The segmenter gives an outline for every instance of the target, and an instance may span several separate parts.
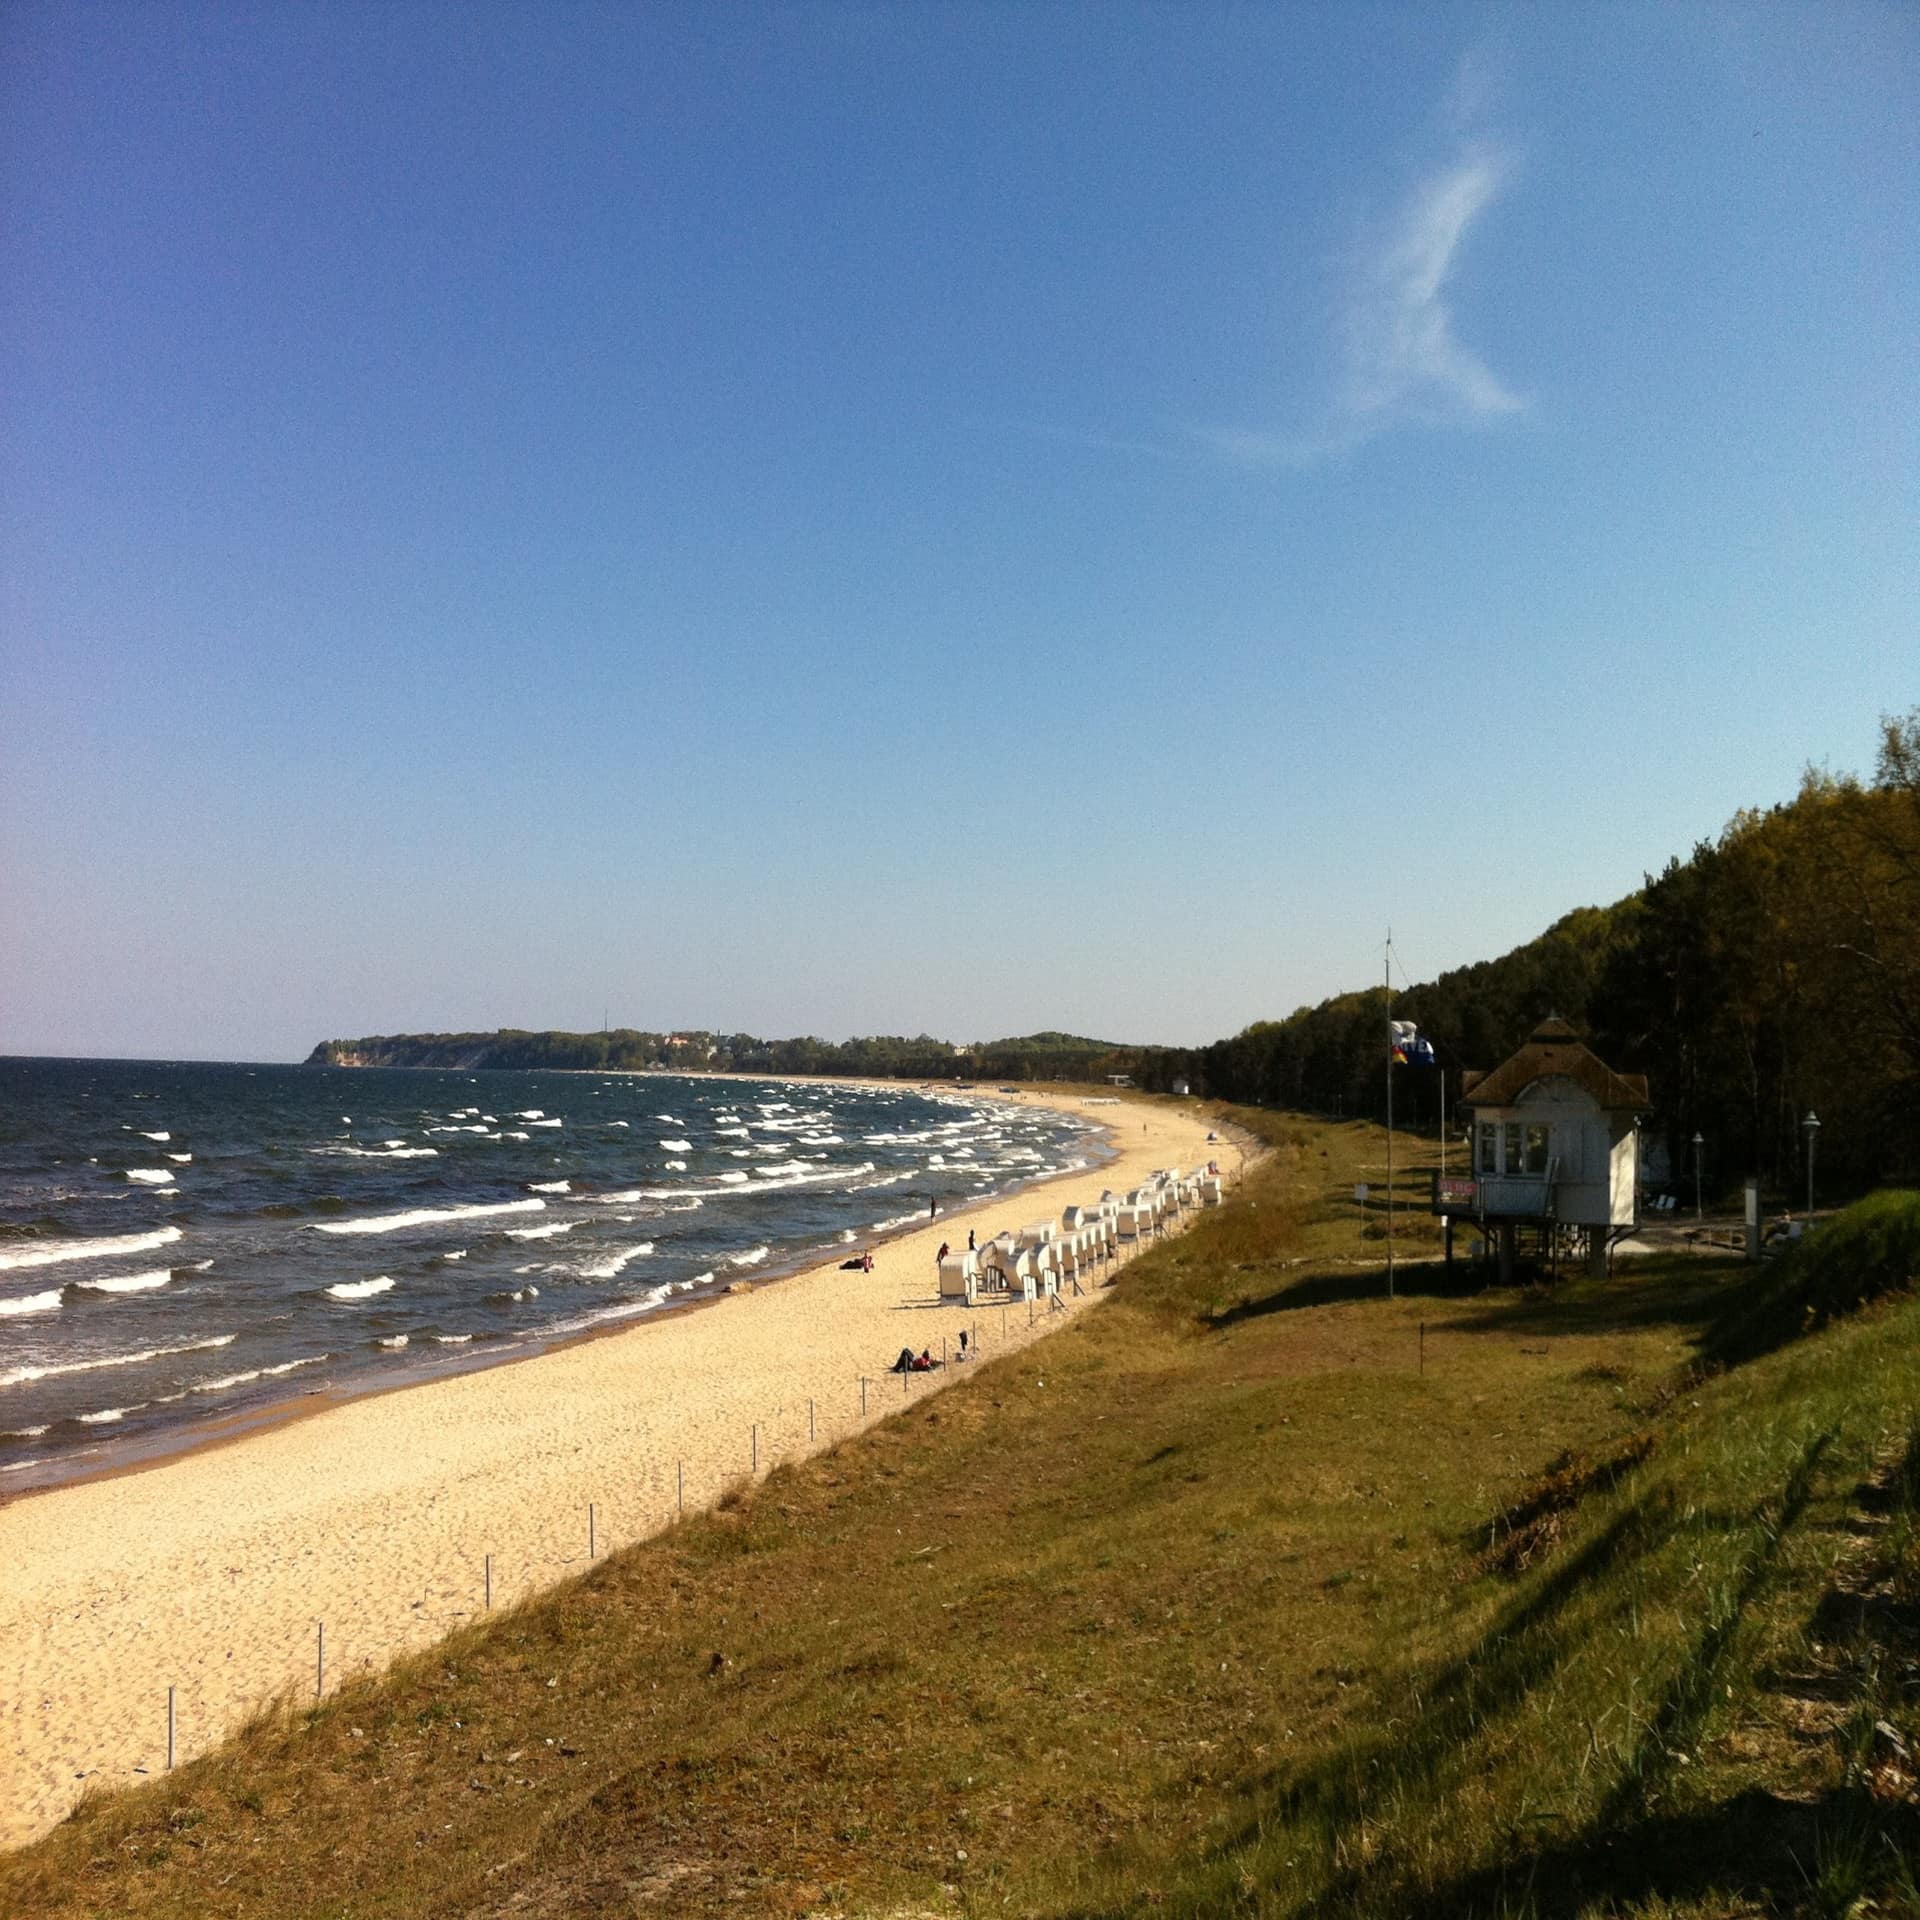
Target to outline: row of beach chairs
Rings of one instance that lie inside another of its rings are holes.
[[[978,1248],[950,1251],[938,1266],[940,1299],[974,1305],[980,1298],[1003,1295],[1010,1299],[1057,1299],[1064,1286],[1079,1291],[1079,1281],[1170,1230],[1186,1211],[1221,1204],[1224,1183],[1214,1163],[1187,1174],[1165,1169],[1126,1195],[1105,1192],[1097,1205],[1068,1207],[1058,1222],[1042,1221],[996,1236]]]

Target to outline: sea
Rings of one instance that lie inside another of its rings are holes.
[[[900,1089],[687,1076],[0,1059],[0,1498],[141,1459],[261,1420],[298,1397],[362,1392],[526,1355],[542,1346],[863,1248],[943,1211],[1105,1159],[1102,1133],[1082,1120],[963,1087]]]

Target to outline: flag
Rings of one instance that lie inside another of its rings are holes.
[[[1389,1027],[1391,1060],[1397,1064],[1435,1065],[1435,1058],[1431,1043],[1419,1034],[1415,1023],[1407,1021],[1391,1021]]]

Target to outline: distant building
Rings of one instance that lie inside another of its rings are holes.
[[[1133,1084],[1129,1074],[1111,1074],[1106,1077],[1108,1084],[1123,1088],[1130,1088]]]
[[[1183,1078],[1172,1083],[1171,1090],[1172,1094],[1178,1097],[1186,1097],[1190,1095],[1190,1083]]]
[[[1588,1049],[1566,1022],[1550,1018],[1536,1027],[1526,1044],[1491,1072],[1463,1074],[1460,1105],[1470,1116],[1471,1170],[1464,1176],[1436,1175],[1432,1209],[1445,1219],[1450,1258],[1454,1220],[1467,1218],[1494,1238],[1505,1280],[1524,1234],[1550,1259],[1571,1240],[1585,1257],[1590,1274],[1604,1276],[1609,1246],[1632,1229],[1637,1219],[1639,1120],[1650,1104],[1645,1076],[1617,1074]]]

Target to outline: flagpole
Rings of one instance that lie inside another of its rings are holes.
[[[1391,933],[1389,927],[1385,960],[1386,1014],[1387,1027],[1386,1088],[1387,1142],[1386,1146],[1387,1222],[1387,1275],[1390,1300],[1395,1295],[1394,1240],[1393,1130],[1393,1043],[1391,965]]]

